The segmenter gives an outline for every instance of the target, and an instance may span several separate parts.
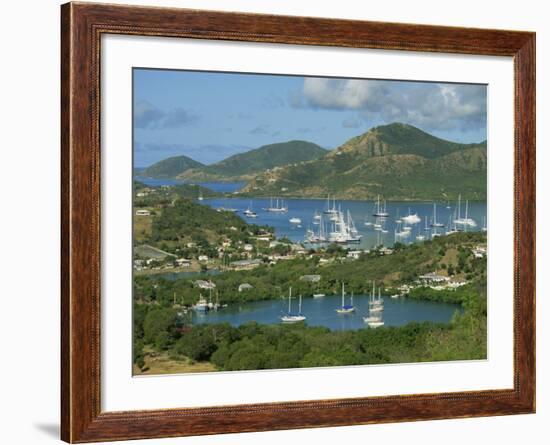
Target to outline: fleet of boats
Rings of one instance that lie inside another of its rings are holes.
[[[434,202],[432,214],[422,216],[417,212],[412,212],[410,206],[407,215],[400,217],[398,209],[393,224],[395,241],[406,242],[410,240],[422,241],[442,235],[448,235],[473,228],[478,228],[478,224],[469,214],[469,200],[465,202],[464,215],[462,211],[462,198],[460,194],[456,206],[447,223],[438,220],[436,201]],[[304,242],[310,244],[321,244],[334,243],[347,245],[361,243],[363,236],[356,227],[355,222],[349,209],[343,209],[334,196],[327,195],[326,204],[322,211],[315,210],[305,234]],[[389,217],[386,200],[378,195],[373,205],[372,212],[365,217],[364,226],[383,235],[388,233],[387,225]],[[285,214],[289,212],[289,206],[282,198],[270,197],[269,206],[263,208],[264,211],[277,214]],[[256,219],[259,215],[252,209],[252,200],[247,208],[242,212],[246,218]],[[293,228],[302,228],[302,218],[294,215],[287,220]],[[237,212],[237,209],[221,207],[217,210]],[[487,231],[485,218],[480,231]],[[447,200],[445,207],[451,209],[450,202]],[[424,220],[424,229],[418,226]],[[201,193],[199,199],[203,198]]]
[[[376,289],[374,281],[372,292],[368,297],[368,312],[366,316],[363,316],[363,321],[371,328],[375,328],[384,326],[383,314],[384,308],[384,301],[381,295],[381,288],[378,288],[378,295],[376,295]],[[280,317],[281,323],[294,323],[306,321],[307,317],[302,312],[302,296],[298,296],[298,312],[292,312],[292,289],[290,286],[288,297],[288,311]],[[349,303],[345,304],[347,295],[345,289],[345,283],[342,282],[341,293],[341,306],[335,309],[336,313],[342,315],[348,315],[356,312],[356,308],[353,303],[353,292],[351,293]],[[313,294],[316,298],[324,296],[324,294]]]

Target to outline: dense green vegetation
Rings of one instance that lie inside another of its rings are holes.
[[[208,188],[195,184],[180,184],[167,187],[151,187],[139,181],[134,180],[134,190],[136,193],[134,200],[134,207],[162,207],[170,205],[175,200],[179,198],[190,199],[196,199],[200,196],[207,198],[214,198],[224,195],[216,192]],[[137,193],[147,191],[146,196],[138,196]]]
[[[141,176],[156,178],[173,178],[185,171],[192,168],[200,168],[204,166],[203,164],[188,157],[183,155],[179,156],[171,157],[160,161],[148,167],[141,172],[140,173]]]
[[[363,329],[352,331],[334,331],[321,327],[310,327],[306,324],[288,325],[261,325],[254,322],[235,327],[225,324],[196,325],[189,329],[175,329],[176,310],[169,308],[136,306],[134,361],[141,367],[143,363],[143,344],[149,344],[159,351],[168,351],[173,361],[188,358],[197,361],[210,361],[220,370],[240,370],[393,363],[448,360],[482,359],[486,357],[486,302],[475,293],[464,293],[463,305],[465,309],[463,314],[456,313],[450,324],[422,323],[410,323],[402,327],[387,327],[376,329]]]
[[[251,241],[252,237],[266,232],[271,233],[272,229],[266,226],[260,226],[247,223],[233,212],[227,211],[217,211],[208,206],[202,205],[187,199],[180,199],[175,201],[173,205],[163,209],[162,213],[153,220],[151,240],[152,244],[159,244],[160,248],[166,247],[171,252],[171,246],[182,247],[186,243],[191,242],[205,249],[213,249],[227,239],[235,243]]]
[[[346,260],[340,259],[343,254],[340,247],[333,247],[330,253],[322,252],[309,258],[299,257],[293,260],[280,261],[276,264],[270,266],[266,258],[264,265],[248,271],[225,271],[218,275],[201,275],[186,279],[170,280],[155,276],[136,276],[134,282],[134,296],[142,300],[167,305],[171,303],[175,293],[179,302],[185,305],[192,305],[198,300],[198,291],[193,283],[197,279],[211,280],[216,286],[220,302],[227,303],[263,300],[277,298],[286,293],[289,285],[293,287],[294,293],[309,296],[318,291],[328,294],[338,294],[342,280],[346,285],[347,290],[356,294],[366,294],[371,290],[373,280],[389,288],[405,283],[412,283],[422,274],[436,270],[442,270],[449,274],[466,277],[471,281],[482,282],[486,281],[486,260],[474,258],[468,247],[485,242],[487,236],[482,233],[458,233],[453,235],[436,238],[432,241],[413,244],[409,246],[397,245],[395,253],[385,256],[379,251],[374,251],[361,257],[357,260]],[[458,303],[462,303],[466,286],[455,291],[433,291],[428,288],[416,288],[410,297]],[[322,278],[319,284],[300,280],[303,275],[319,274]],[[326,258],[332,255],[333,261],[326,265],[319,265],[319,259],[321,255]],[[238,288],[241,283],[247,283],[253,286],[251,290],[239,292]],[[454,253],[453,259],[446,259],[449,253]],[[485,294],[482,288],[479,293]]]
[[[336,292],[341,281],[345,281],[348,290],[354,290],[356,294],[368,292],[372,278],[389,287],[412,282],[421,274],[435,270],[468,277],[469,283],[455,290],[436,290],[425,287],[412,288],[407,298],[421,299],[462,304],[463,313],[457,312],[449,324],[423,323],[411,323],[405,326],[337,332],[325,328],[302,325],[261,325],[253,322],[235,328],[226,324],[204,325],[188,325],[190,319],[180,313],[182,305],[190,305],[196,302],[198,290],[192,283],[197,277],[172,281],[150,276],[135,277],[134,306],[134,362],[139,366],[144,366],[143,349],[145,345],[161,352],[167,352],[173,360],[209,361],[220,370],[260,369],[412,362],[425,361],[479,359],[486,357],[486,263],[484,259],[475,259],[469,248],[486,241],[486,235],[482,233],[458,233],[453,235],[438,237],[432,241],[405,246],[397,244],[394,254],[384,255],[379,251],[374,251],[354,261],[338,261],[342,252],[334,245],[324,256],[331,255],[336,259],[328,265],[319,266],[317,256],[307,260],[282,261],[274,265],[265,265],[251,271],[226,271],[221,274],[201,278],[213,280],[220,294],[220,301],[231,303],[279,297],[290,283],[298,294],[310,295],[318,285],[299,280],[302,275],[316,273],[322,276],[320,289],[327,293]],[[238,293],[237,287],[242,282],[251,283],[254,289]],[[179,305],[172,307],[174,294]]]
[[[276,167],[320,158],[328,152],[321,147],[313,143],[305,141],[289,141],[282,143],[277,143],[263,146],[259,148],[235,155],[214,164],[197,168],[183,172],[179,175],[180,178],[196,180],[232,180],[245,179],[256,173]]]
[[[464,199],[477,200],[486,199],[486,141],[476,144],[459,144],[434,137],[410,125],[396,123],[374,128],[364,134],[351,139],[340,147],[317,160],[287,166],[276,171],[269,171],[255,177],[243,191],[243,195],[258,196],[273,196],[322,197],[329,193],[339,199],[373,199],[379,194],[390,200],[414,200],[457,199],[459,192]]]

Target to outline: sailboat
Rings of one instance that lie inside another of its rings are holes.
[[[193,309],[198,312],[206,312],[210,309],[209,308],[208,302],[200,293],[198,302],[193,306]]]
[[[482,228],[480,229],[484,232],[488,232],[487,231],[486,216],[485,218],[484,216],[484,223]]]
[[[251,218],[256,218],[257,216],[256,211],[255,213],[252,209],[252,202],[250,202],[250,204],[247,209],[243,212],[246,217]]]
[[[402,221],[402,220],[399,215],[399,207],[396,212],[396,216],[395,223],[401,223]]]
[[[279,198],[276,198],[275,207],[273,204],[273,198],[271,198],[270,201],[270,205],[268,208],[264,209],[269,212],[278,213],[284,213],[288,212],[288,206],[284,206],[284,201],[281,199],[279,204]]]
[[[470,227],[477,227],[477,223],[473,219],[468,217],[468,200],[466,200],[465,214],[464,218],[461,218],[461,196],[459,193],[458,206],[458,218],[454,220],[455,224],[457,224]]]
[[[445,224],[437,222],[436,205],[435,201],[433,204],[433,219],[431,224],[429,225],[433,228],[441,228],[445,227]]]
[[[372,312],[379,312],[383,311],[384,307],[384,303],[382,298],[381,295],[381,289],[379,286],[378,291],[378,298],[376,298],[375,287],[374,281],[373,283],[373,294],[372,292],[373,298],[372,302],[370,305],[369,310],[372,310]]]
[[[367,317],[363,317],[364,322],[365,322],[372,328],[383,326],[384,322],[382,318],[383,310],[383,302],[380,295],[380,289],[379,287],[378,299],[376,299],[375,290],[375,284],[373,281],[373,290],[371,295],[369,298],[369,312]]]
[[[446,232],[445,233],[446,235],[450,235],[456,233],[458,233],[458,231],[456,227],[456,222],[453,226],[452,223],[452,215],[449,215],[449,220]]]
[[[347,212],[347,221],[349,232],[353,237],[357,237],[359,234],[359,233],[351,216],[351,214],[349,210]]]
[[[347,314],[355,312],[355,308],[353,305],[353,293],[351,296],[351,301],[349,305],[345,305],[345,286],[343,282],[342,283],[342,303],[340,308],[336,309],[336,312],[340,314]]]
[[[424,235],[419,232],[418,233],[415,238],[418,241],[424,241],[426,239],[426,235]]]
[[[402,218],[403,221],[408,224],[416,224],[420,222],[421,220],[417,213],[411,214],[410,209],[409,207],[409,211],[408,215]]]
[[[283,323],[293,323],[303,321],[307,318],[301,313],[301,306],[302,298],[300,294],[299,299],[299,306],[298,313],[296,314],[292,314],[291,309],[292,288],[290,286],[289,291],[289,300],[288,313],[280,318]]]
[[[327,242],[327,239],[325,233],[325,227],[322,216],[318,224],[318,231],[316,234],[310,227],[306,232],[306,237],[305,242],[314,244]]]
[[[325,297],[325,294],[320,292],[320,280],[318,283],[317,292],[313,294],[313,298],[320,298]]]
[[[398,239],[408,238],[410,236],[411,232],[410,228],[409,230],[408,230],[402,227],[402,223],[398,223],[397,225],[397,229],[395,231],[395,238]]]
[[[315,225],[319,225],[321,220],[322,216],[318,211],[315,211],[313,218],[313,224]]]
[[[386,202],[384,199],[384,205],[382,209],[381,210],[380,203],[380,195],[378,195],[377,199],[376,210],[374,211],[373,216],[382,218],[386,218],[390,215],[389,214],[386,210]]]
[[[198,201],[199,199],[199,201],[203,201],[204,198],[203,197],[202,191],[199,191]]]
[[[327,205],[324,211],[325,214],[335,214],[339,211],[336,208],[336,203],[335,199],[334,199],[332,207],[331,208],[330,201],[330,193],[327,197]]]
[[[348,243],[358,243],[362,240],[362,235],[359,235],[350,214],[348,210],[347,221],[342,211],[338,209],[338,213],[335,216],[333,223],[332,231],[329,233],[328,240],[330,242],[347,244]]]

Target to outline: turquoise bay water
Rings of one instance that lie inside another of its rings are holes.
[[[455,219],[457,202],[436,202],[436,222],[446,224],[444,228],[425,230],[425,225],[434,221],[433,201],[421,202],[395,201],[387,202],[386,209],[390,216],[382,221],[383,227],[387,232],[375,231],[372,226],[366,226],[365,222],[373,223],[376,219],[372,216],[376,202],[372,201],[342,200],[336,202],[336,207],[341,209],[345,214],[349,211],[357,229],[362,237],[360,244],[352,244],[347,247],[367,249],[380,245],[391,246],[395,243],[395,231],[401,229],[396,218],[416,213],[421,219],[421,223],[414,224],[410,237],[398,239],[403,243],[415,242],[418,235],[425,236],[428,240],[434,233],[442,234],[449,229],[449,222]],[[237,210],[236,214],[251,223],[274,227],[277,238],[285,236],[294,242],[304,242],[307,228],[317,232],[318,228],[313,219],[315,212],[323,212],[327,207],[326,199],[285,199],[284,203],[288,208],[288,213],[273,213],[262,210],[270,206],[270,198],[218,198],[214,199],[206,199],[200,203],[216,208],[232,208]],[[468,231],[479,231],[486,224],[487,208],[485,201],[469,202],[468,216],[477,222],[477,228],[467,228]],[[243,186],[244,182],[228,183],[211,183],[198,183],[218,192],[232,193]],[[156,179],[135,177],[152,186],[181,184],[181,181],[170,179]],[[257,218],[251,219],[245,217],[243,212],[249,208],[257,213]],[[290,218],[299,218],[302,224],[294,224],[289,221]],[[461,216],[464,217],[465,209],[465,202],[461,204]],[[323,215],[324,220],[328,224],[328,215]]]
[[[326,200],[316,199],[285,199],[284,203],[289,209],[287,213],[274,213],[261,210],[270,206],[270,199],[260,198],[253,199],[231,198],[207,199],[201,202],[215,208],[232,208],[237,209],[237,214],[251,223],[274,227],[276,236],[281,237],[285,236],[295,242],[303,242],[308,228],[317,232],[318,226],[313,224],[313,217],[316,211],[321,213],[326,207]],[[429,226],[433,219],[433,202],[387,202],[386,209],[390,216],[382,222],[387,233],[374,230],[372,226],[366,226],[365,222],[374,222],[373,211],[376,202],[370,201],[344,200],[336,202],[336,206],[341,208],[344,213],[349,211],[357,229],[362,236],[361,243],[348,246],[366,249],[379,245],[392,246],[395,241],[395,231],[399,229],[399,224],[394,221],[399,217],[406,216],[409,212],[418,214],[422,221],[414,225],[410,236],[399,240],[404,243],[414,242],[419,234],[429,238],[435,231],[440,234],[445,233],[448,227],[425,231],[425,217]],[[486,216],[486,201],[469,203],[468,217],[474,219],[478,224],[477,228],[469,228],[468,231],[479,231],[483,227]],[[438,202],[436,206],[436,214],[437,222],[448,224],[450,218],[454,219],[456,203]],[[257,219],[245,219],[243,212],[249,207],[257,213]],[[295,217],[301,219],[301,224],[293,224],[288,220]],[[465,206],[462,202],[461,216],[464,216]]]
[[[341,296],[334,295],[320,298],[303,298],[302,303],[302,313],[307,317],[306,321],[309,326],[322,326],[335,330],[353,330],[368,327],[362,317],[367,316],[368,310],[368,297],[363,295],[354,296],[355,313],[343,315],[334,311],[341,306]],[[224,308],[204,314],[192,312],[192,321],[197,324],[226,322],[236,326],[252,321],[264,324],[275,324],[280,323],[280,317],[288,311],[288,299],[283,298],[274,300],[251,302],[243,304],[231,304]],[[401,326],[411,322],[419,322],[426,321],[448,323],[456,311],[461,311],[460,305],[407,299],[405,296],[395,299],[384,297],[384,305],[383,318],[386,326]],[[292,312],[298,312],[298,298],[292,298]],[[346,304],[349,304],[349,295],[346,299]]]
[[[270,206],[270,199],[262,198],[245,199],[229,198],[206,199],[200,203],[216,208],[234,208],[238,216],[250,223],[273,226],[277,238],[285,236],[295,242],[304,242],[307,228],[318,231],[318,226],[312,223],[315,212],[323,212],[327,206],[326,199],[285,199],[284,203],[288,208],[288,213],[273,213],[262,210]],[[366,226],[365,222],[376,222],[372,215],[375,205],[374,201],[343,200],[335,203],[345,213],[349,211],[362,238],[360,244],[351,244],[346,247],[367,249],[379,245],[392,246],[395,241],[395,231],[400,229],[396,219],[412,213],[418,214],[422,221],[414,225],[410,237],[399,240],[405,243],[416,242],[416,235],[424,235],[428,240],[434,233],[443,234],[449,227],[425,230],[425,218],[428,225],[433,221],[433,202],[387,202],[386,209],[390,216],[383,221],[385,233],[374,230],[372,226]],[[364,328],[368,326],[363,320],[368,311],[368,300],[366,296],[360,295],[354,297],[355,313],[344,315],[336,313],[335,309],[341,306],[341,297],[336,295],[316,299],[304,298],[302,304],[302,312],[307,318],[306,323],[311,326],[322,326],[335,330],[348,330]],[[288,309],[288,299],[276,299],[238,304],[232,304],[222,309],[204,314],[193,312],[189,313],[195,323],[216,323],[227,322],[236,327],[250,321],[267,324],[280,323],[280,318]],[[383,317],[386,326],[401,326],[411,322],[419,322],[426,321],[448,323],[455,312],[462,310],[460,305],[413,300],[401,297],[396,299],[385,297]],[[486,202],[469,202],[468,216],[477,222],[477,227],[467,229],[471,231],[479,231],[485,225],[486,215]],[[455,216],[457,202],[436,202],[437,222],[447,225]],[[204,186],[220,192],[232,193],[242,187],[244,183],[200,183]],[[152,186],[180,184],[182,182],[171,180],[153,180],[149,178],[136,178]],[[162,274],[167,279],[192,278],[197,273],[181,272]],[[246,218],[243,211],[249,208],[257,212],[257,218],[252,219]],[[298,299],[292,299],[292,311],[296,313],[298,306]],[[301,218],[301,224],[292,224],[290,218]],[[462,203],[461,216],[465,215],[465,203]],[[345,303],[349,303],[349,296]]]

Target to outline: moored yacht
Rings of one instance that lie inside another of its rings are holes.
[[[355,312],[355,308],[353,305],[353,293],[351,296],[351,300],[349,305],[345,305],[345,294],[346,296],[345,290],[345,286],[343,282],[342,283],[342,300],[341,307],[337,309],[336,310],[337,313],[342,314],[347,314]]]
[[[284,323],[293,323],[303,321],[307,318],[301,313],[301,306],[302,298],[300,294],[299,299],[299,304],[298,313],[296,314],[292,314],[291,309],[292,288],[290,286],[289,291],[289,300],[288,313],[285,315],[281,316],[281,321]]]
[[[384,204],[382,208],[380,205],[380,195],[378,195],[377,200],[375,211],[373,212],[373,216],[381,218],[386,218],[390,215],[389,214],[386,210],[386,202],[384,199]]]

